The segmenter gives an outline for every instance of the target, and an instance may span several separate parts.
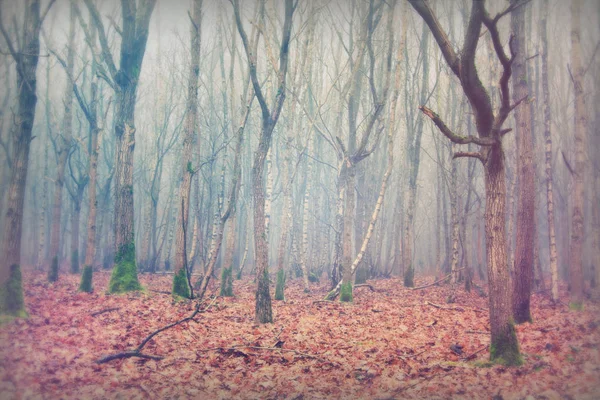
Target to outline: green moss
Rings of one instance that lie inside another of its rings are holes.
[[[190,298],[190,291],[186,273],[185,268],[181,268],[178,272],[174,274],[172,292],[173,297],[178,298]]]
[[[285,277],[285,273],[283,269],[279,269],[277,273],[277,280],[275,294],[275,300],[285,300],[284,292],[286,279]]]
[[[366,283],[368,275],[368,271],[366,267],[362,266],[361,266],[356,270],[355,285],[362,284]]]
[[[141,290],[142,288],[138,280],[135,256],[135,245],[133,241],[129,243],[122,245],[115,256],[115,265],[113,269],[109,285],[109,293],[113,294]]]
[[[72,252],[71,259],[71,273],[74,274],[78,274],[79,272],[79,259],[78,250],[76,250]]]
[[[58,256],[56,256],[52,259],[50,268],[48,272],[48,281],[51,282],[56,282],[58,279],[58,272],[59,268],[58,261]]]
[[[92,284],[93,276],[93,269],[91,265],[86,265],[83,269],[81,276],[80,286],[79,287],[79,291],[84,292],[91,293],[93,290]]]
[[[10,265],[10,271],[9,276],[6,282],[0,286],[0,315],[4,315],[3,322],[7,322],[14,318],[6,318],[6,316],[13,317],[26,318],[27,316],[25,309],[22,285],[22,278],[20,266],[16,264]]]
[[[238,280],[241,280],[242,276],[242,271],[241,269],[239,270],[238,271],[236,275],[236,279]]]
[[[222,270],[221,277],[220,296],[229,297],[233,297],[233,288],[232,265],[228,268],[223,268]]]
[[[308,277],[309,281],[313,283],[317,283],[319,282],[319,278],[314,272],[310,272]]]
[[[507,331],[503,335],[499,335],[496,337],[492,337],[492,342],[490,346],[490,360],[491,362],[508,366],[517,366],[522,365],[523,361],[520,352],[516,332],[514,326],[514,322],[510,320]]]
[[[570,302],[569,305],[569,309],[573,311],[583,311],[584,309],[584,307],[583,302]]]
[[[340,301],[343,302],[353,302],[352,283],[350,282],[343,282],[340,289]]]
[[[414,287],[414,268],[411,263],[405,272],[404,277],[404,286],[407,287]]]

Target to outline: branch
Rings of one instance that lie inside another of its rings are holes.
[[[497,140],[490,138],[482,138],[474,136],[461,136],[456,134],[451,131],[435,112],[425,106],[420,106],[419,108],[425,115],[429,117],[444,135],[453,142],[459,144],[466,144],[473,143],[477,144],[481,146],[491,146],[495,144]]]
[[[459,151],[461,152],[457,152],[453,155],[453,159],[460,158],[474,158],[478,159],[483,163],[484,163],[484,159],[483,155],[479,152],[474,152],[464,151],[466,152]]]
[[[102,57],[109,70],[112,79],[114,80],[117,74],[117,71],[109,45],[105,30],[101,18],[97,9],[92,0],[84,0],[87,7],[98,32],[102,51]]]
[[[460,60],[453,47],[446,33],[441,26],[438,20],[425,0],[409,0],[409,2],[412,6],[428,25],[435,39],[439,46],[446,61],[456,76],[460,76]]]
[[[141,351],[146,344],[155,336],[160,333],[182,323],[192,321],[197,314],[202,313],[209,309],[216,300],[216,295],[211,302],[204,309],[200,309],[200,303],[198,302],[194,311],[191,315],[187,317],[175,322],[156,330],[145,338],[136,349],[102,357],[95,362],[101,364],[117,359],[136,357],[158,360],[164,359],[163,357],[157,356],[152,356],[141,353]]]

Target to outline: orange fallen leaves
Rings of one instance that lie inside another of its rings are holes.
[[[526,363],[517,369],[482,365],[489,355],[486,350],[477,354],[474,361],[467,362],[450,350],[450,345],[459,344],[468,356],[489,343],[488,328],[487,299],[458,291],[453,309],[431,307],[427,301],[444,306],[449,287],[433,287],[417,292],[403,289],[400,281],[395,279],[370,282],[379,292],[357,291],[354,304],[312,302],[322,299],[327,290],[326,284],[312,286],[312,294],[303,294],[301,283],[292,281],[286,291],[287,302],[273,302],[275,323],[261,326],[254,324],[253,284],[248,280],[234,282],[235,298],[220,299],[194,322],[189,322],[159,334],[144,349],[144,353],[166,357],[160,361],[133,358],[100,365],[93,363],[100,356],[130,349],[156,329],[190,314],[194,307],[193,302],[173,303],[169,295],[155,292],[110,296],[103,294],[110,276],[106,273],[96,273],[94,294],[77,293],[78,277],[65,275],[54,285],[45,284],[41,275],[25,274],[25,295],[30,318],[0,327],[0,390],[3,398],[169,398],[178,396],[212,398],[351,398],[455,397],[487,398],[499,392],[505,399],[531,396],[591,398],[600,391],[600,306],[588,303],[584,312],[573,312],[562,306],[553,306],[541,295],[533,295],[533,313],[536,322],[516,327]],[[141,282],[149,289],[164,291],[171,286],[170,276],[140,275]],[[93,312],[112,308],[109,312],[92,317]],[[272,347],[282,341],[281,349]]]

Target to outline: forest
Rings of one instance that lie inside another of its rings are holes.
[[[209,398],[353,398],[596,399],[600,397],[600,47],[600,3],[596,0],[0,0],[0,399]]]

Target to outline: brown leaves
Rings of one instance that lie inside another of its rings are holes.
[[[585,312],[575,313],[564,307],[550,307],[544,297],[533,296],[534,323],[518,326],[517,331],[526,362],[521,368],[486,367],[489,325],[486,299],[459,291],[452,307],[445,303],[449,287],[432,287],[420,292],[405,289],[395,279],[370,282],[378,291],[356,291],[354,304],[314,302],[324,296],[328,288],[313,286],[311,295],[303,294],[301,283],[293,281],[286,290],[287,303],[273,302],[275,323],[263,325],[254,325],[254,286],[248,281],[234,283],[235,298],[220,299],[205,313],[198,315],[197,321],[179,325],[156,336],[145,346],[144,352],[165,357],[160,361],[131,358],[98,365],[93,362],[100,356],[133,348],[150,332],[189,315],[194,308],[194,302],[173,303],[170,296],[152,292],[107,297],[102,290],[107,286],[109,273],[96,273],[96,293],[90,294],[76,293],[78,276],[64,276],[54,285],[44,285],[38,276],[25,276],[26,303],[31,318],[0,327],[0,390],[10,397],[40,397],[129,398],[214,397],[237,398],[311,398],[458,397],[481,398],[499,392],[506,398],[519,398],[546,392],[585,397],[599,389],[598,376],[600,334],[597,305],[587,303]],[[149,289],[164,291],[171,286],[171,277],[142,275],[141,282]],[[462,348],[462,355],[455,354],[450,348],[458,343]]]

